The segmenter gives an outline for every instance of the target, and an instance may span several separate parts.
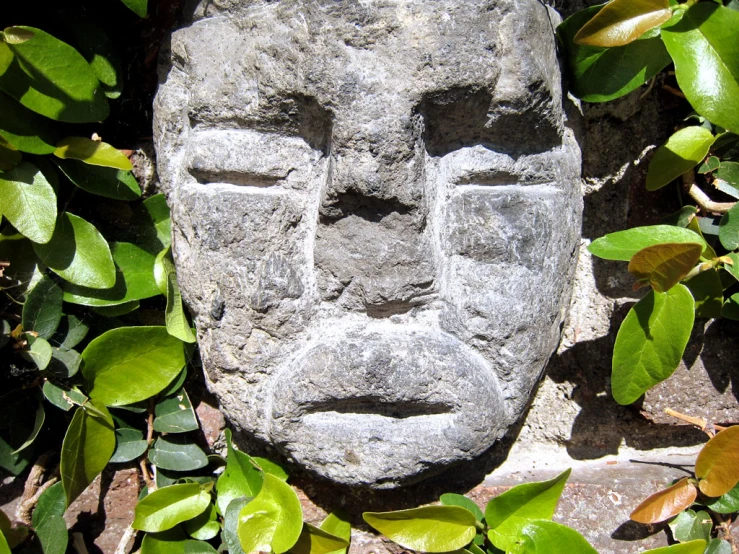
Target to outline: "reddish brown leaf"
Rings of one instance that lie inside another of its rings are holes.
[[[649,524],[661,522],[671,518],[690,506],[695,500],[697,496],[697,490],[693,482],[686,477],[680,480],[670,487],[654,494],[645,499],[630,515],[630,519],[640,523]]]
[[[699,243],[665,243],[647,247],[634,254],[629,263],[628,271],[639,280],[647,280],[656,292],[664,292],[670,289],[688,274],[698,261],[703,249]]]
[[[739,426],[734,426],[723,430],[717,434],[703,447],[696,460],[695,473],[700,480],[699,485],[701,491],[706,495],[712,497],[719,497],[733,488],[739,481]]]

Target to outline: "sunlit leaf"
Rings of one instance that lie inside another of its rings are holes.
[[[52,237],[57,217],[56,194],[44,175],[38,168],[28,162],[22,162],[10,171],[0,172],[0,210],[3,216],[21,233],[35,243],[47,243]]]
[[[552,479],[541,482],[527,483],[516,486],[489,501],[485,510],[485,519],[489,528],[488,538],[498,549],[505,550],[513,548],[521,531],[526,524],[532,520],[551,519],[571,470],[569,469]]]
[[[736,101],[739,96],[739,56],[735,32],[739,25],[739,12],[730,9],[713,2],[700,2],[688,8],[680,20],[662,29],[662,38],[675,64],[675,75],[679,86],[694,109],[713,123],[733,131],[739,130],[739,106]]]
[[[112,419],[105,406],[91,399],[86,406],[78,408],[75,413],[65,435],[62,447],[60,467],[61,479],[67,499],[68,506],[79,495],[106,466],[115,448],[115,433]]]
[[[464,507],[473,513],[478,521],[482,521],[484,517],[482,510],[470,499],[463,495],[452,493],[441,494],[439,500],[443,505]]]
[[[732,489],[721,496],[705,504],[707,508],[717,513],[726,514],[735,512],[739,512],[739,483],[732,488]]]
[[[168,436],[166,437],[159,437],[149,451],[148,457],[150,462],[155,465],[166,470],[179,471],[190,471],[204,467],[208,465],[208,458],[199,446],[186,437],[176,436]]]
[[[547,520],[534,520],[528,522],[522,527],[519,540],[511,548],[510,553],[515,554],[597,554],[597,552],[580,533],[569,527]]]
[[[35,529],[41,526],[52,516],[63,516],[67,508],[66,497],[62,482],[57,482],[43,492],[38,501],[32,515],[32,523]]]
[[[26,335],[26,339],[28,343],[28,348],[20,352],[22,357],[36,364],[39,370],[43,371],[47,368],[52,358],[52,349],[48,341],[40,337],[34,337],[30,335]]]
[[[696,512],[692,510],[687,510],[678,514],[674,521],[669,523],[674,539],[680,542],[687,542],[700,539],[709,542],[713,525],[713,521],[711,517],[707,512],[703,511]]]
[[[649,524],[661,522],[666,520],[676,515],[690,506],[695,500],[697,496],[697,489],[694,483],[686,477],[680,480],[669,488],[660,491],[651,495],[641,503],[638,507],[634,509],[630,515],[631,519],[640,523]]]
[[[739,426],[734,426],[723,430],[715,435],[702,449],[697,458],[695,468],[695,473],[699,480],[699,489],[708,497],[719,497],[728,492],[739,482]]]
[[[4,41],[0,41],[0,76],[5,73],[12,63],[14,58],[12,52],[8,46]]]
[[[621,405],[630,404],[635,401],[651,387],[672,375],[680,362],[692,329],[694,320],[694,300],[689,290],[683,284],[678,284],[665,293],[651,291],[630,310],[620,328],[617,335],[613,353],[611,386],[614,399]]]
[[[94,339],[82,353],[82,372],[87,382],[87,389],[91,398],[96,399],[108,406],[117,406],[134,403],[148,398],[160,392],[178,375],[185,363],[184,349],[181,342],[167,333],[166,328],[141,326],[117,328],[107,332]]]
[[[652,246],[642,249],[633,256],[627,270],[638,279],[649,283],[656,292],[664,292],[670,289],[687,275],[693,268],[698,261],[703,249],[699,243],[666,243]]]
[[[342,551],[348,547],[349,542],[320,528],[304,523],[302,530],[297,542],[289,551],[293,554],[327,554],[338,551]]]
[[[155,490],[137,503],[132,528],[149,532],[165,531],[181,523],[197,516],[206,510],[210,504],[211,498],[210,491],[213,486],[194,483],[173,485]]]
[[[646,185],[647,190],[654,191],[666,185],[700,163],[705,157],[714,141],[714,137],[710,131],[701,126],[691,126],[679,130],[670,137],[667,142],[656,150],[650,161],[647,174]]]
[[[14,27],[17,29],[30,31],[34,37],[23,42],[7,45],[14,55],[14,59],[8,68],[0,77],[0,88],[27,108],[52,119],[75,123],[100,121],[106,118],[109,110],[107,101],[93,72],[86,60],[72,47],[39,29],[28,27]]]
[[[123,4],[127,7],[137,15],[143,18],[147,16],[147,0],[122,0]]]
[[[104,289],[114,286],[116,278],[115,265],[107,242],[94,225],[79,217],[65,211],[59,217],[51,240],[44,244],[34,244],[34,250],[44,264],[67,281],[77,285],[100,289]]]
[[[277,463],[268,459],[256,456],[252,456],[251,459],[264,473],[268,473],[283,481],[288,481],[289,475],[283,466]]]
[[[224,514],[229,505],[234,499],[242,497],[255,497],[261,489],[264,475],[258,468],[250,456],[233,448],[231,431],[227,428],[224,432],[227,446],[227,463],[224,472],[219,476],[216,487],[218,492],[217,500],[216,500],[219,511]]]
[[[238,517],[237,533],[242,549],[247,553],[257,551],[272,551],[276,554],[282,554],[295,545],[302,530],[302,509],[297,495],[289,485],[269,474],[265,474],[263,485],[258,495],[241,510]]]
[[[43,338],[48,339],[54,334],[62,318],[62,290],[50,277],[44,276],[33,288],[28,295],[23,307],[22,318],[23,327],[25,331],[33,331]]]
[[[638,39],[647,31],[656,27],[669,20],[672,15],[668,0],[613,0],[605,5],[594,17],[579,30],[573,39],[577,44],[589,46],[606,47],[613,47],[626,45]]]
[[[329,514],[320,525],[320,528],[325,531],[343,539],[349,543],[351,539],[351,526],[347,516],[344,512],[339,510]],[[341,548],[332,552],[332,554],[345,554],[348,548]]]
[[[657,225],[640,227],[608,234],[592,242],[588,248],[592,254],[601,258],[610,260],[629,261],[636,253],[645,248],[659,244],[672,243],[699,243],[706,247],[705,242],[702,237],[689,229],[667,225]]]
[[[456,550],[471,542],[476,533],[476,520],[474,514],[465,508],[454,506],[429,506],[419,508],[389,512],[366,512],[361,516],[372,527],[405,548],[429,552],[446,552]]]
[[[706,547],[706,542],[703,540],[690,541],[690,542],[652,549],[644,551],[640,554],[703,554]]]
[[[105,197],[120,200],[134,200],[140,197],[141,193],[140,187],[131,172],[114,168],[91,165],[75,160],[59,160],[57,164],[65,175],[77,186],[85,191]]]
[[[129,171],[133,168],[127,156],[119,150],[104,142],[92,140],[84,137],[67,137],[58,142],[54,155],[63,159],[72,159],[79,160],[87,164],[98,166],[114,168]]]
[[[221,529],[220,523],[218,522],[216,509],[214,505],[210,504],[208,508],[204,512],[192,519],[185,522],[184,527],[187,533],[192,537],[199,540],[209,540],[217,536]]]

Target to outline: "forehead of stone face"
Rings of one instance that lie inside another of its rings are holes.
[[[414,116],[423,115],[426,147],[432,155],[443,155],[459,147],[477,144],[510,151],[543,150],[556,144],[561,133],[559,85],[552,28],[547,9],[534,0],[401,0],[336,2],[326,1],[233,2],[219,10],[200,9],[205,17],[174,34],[172,44],[173,62],[187,74],[190,119],[197,123],[226,124],[276,132],[292,132],[324,150],[330,134],[333,151],[340,153],[344,145],[381,145],[391,137],[406,137],[409,148],[414,139]]]

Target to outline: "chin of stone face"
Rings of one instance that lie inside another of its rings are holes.
[[[161,179],[172,210],[173,247],[181,290],[194,317],[207,383],[232,422],[313,473],[342,484],[387,488],[415,481],[454,463],[472,459],[494,446],[521,415],[557,342],[569,299],[580,228],[580,153],[564,114],[554,35],[555,15],[536,0],[391,0],[368,2],[295,1],[205,2],[194,11],[193,21],[172,34],[169,65],[162,68],[162,84],[155,104],[155,129]]]

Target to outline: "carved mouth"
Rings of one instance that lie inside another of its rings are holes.
[[[424,330],[412,332],[385,329],[379,332],[335,333],[331,338],[318,341],[276,376],[268,425],[271,439],[284,453],[319,474],[350,485],[366,485],[382,488],[410,481],[431,469],[476,456],[489,447],[506,429],[509,421],[497,382],[491,370],[481,358],[456,339],[444,333]]]

